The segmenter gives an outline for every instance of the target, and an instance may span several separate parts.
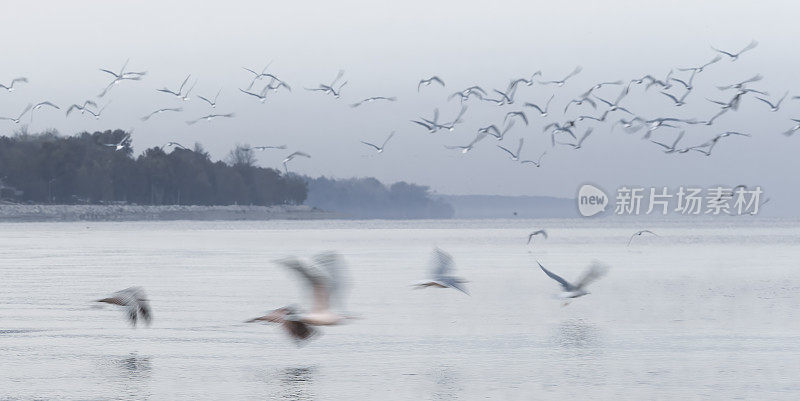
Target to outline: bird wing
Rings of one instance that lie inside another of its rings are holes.
[[[385,146],[392,137],[394,136],[395,132],[396,131],[392,131],[389,135],[385,140],[381,146],[381,148],[385,147]]]
[[[565,291],[570,291],[575,288],[574,286],[561,277],[545,268],[541,263],[537,261],[537,263],[543,272],[552,279],[556,281],[561,284]]]
[[[311,284],[313,295],[312,310],[317,312],[327,310],[329,305],[329,294],[327,288],[327,283],[325,278],[317,268],[310,266],[295,258],[289,258],[276,261],[276,263],[280,264],[300,274],[300,276],[306,280],[307,284]]]
[[[513,157],[515,156],[513,152],[512,152],[506,148],[502,146],[498,145],[498,149],[499,148],[503,150]]]
[[[432,277],[437,278],[443,276],[452,271],[452,267],[454,263],[452,257],[446,252],[436,247],[433,252],[431,261],[431,265]]]
[[[361,143],[371,147],[377,150],[380,150],[380,147],[371,143],[369,143],[364,141],[360,141]]]
[[[578,279],[574,288],[581,289],[603,276],[608,271],[608,267],[596,261],[592,262],[580,279]]]

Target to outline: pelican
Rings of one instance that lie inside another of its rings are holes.
[[[285,158],[282,162],[283,165],[286,173],[288,173],[288,170],[287,163],[294,159],[294,158],[299,156],[302,157],[311,158],[311,156],[303,152],[297,151],[291,154]]]
[[[520,163],[523,164],[532,164],[537,168],[541,166],[541,162],[542,158],[548,153],[545,150],[539,157],[536,161],[530,160],[521,160]]]
[[[471,150],[476,144],[487,136],[487,132],[479,132],[476,136],[470,143],[465,146],[457,146],[445,145],[445,148],[450,149],[455,149],[460,150],[462,154],[465,154]]]
[[[750,43],[737,53],[731,53],[726,51],[720,50],[712,46],[711,47],[713,50],[720,53],[730,57],[731,62],[736,61],[741,54],[747,51],[754,49],[759,43],[753,39]]]
[[[468,281],[451,275],[453,268],[454,262],[451,256],[447,253],[439,248],[435,248],[432,255],[431,266],[431,278],[429,279],[420,281],[414,284],[414,287],[419,289],[428,287],[447,288],[453,288],[469,295],[463,284]]]
[[[150,119],[154,115],[166,112],[179,112],[183,110],[183,109],[179,107],[180,108],[164,108],[156,110],[141,118],[142,121],[146,121]]]
[[[581,297],[590,293],[584,288],[601,277],[607,272],[608,267],[597,262],[592,262],[581,277],[574,284],[568,282],[561,277],[545,268],[538,260],[537,262],[542,271],[548,276],[559,283],[563,287],[563,292],[557,297],[564,299],[571,299]]]
[[[360,141],[361,143],[371,147],[375,149],[379,154],[383,152],[385,146],[390,139],[394,136],[395,132],[393,130],[380,146],[367,142],[363,141]]]
[[[519,159],[520,152],[524,142],[524,138],[520,138],[519,140],[519,144],[516,152],[513,152],[502,146],[498,145],[498,147],[508,153],[513,161],[518,161]]]
[[[165,93],[171,94],[179,98],[182,98],[183,94],[183,89],[187,83],[191,76],[191,74],[186,77],[180,85],[177,91],[173,91],[165,87],[161,89],[157,89],[157,91]]]
[[[95,302],[105,303],[122,306],[124,307],[129,321],[135,327],[139,318],[143,319],[147,325],[151,325],[152,315],[149,303],[142,288],[140,287],[131,287],[116,292],[110,297],[97,300]]]
[[[382,100],[392,102],[396,101],[396,97],[392,97],[374,96],[376,97],[371,97],[367,98],[355,103],[351,104],[350,106],[354,108],[366,103],[375,102],[373,101]]]
[[[631,243],[634,237],[641,236],[644,234],[648,234],[656,236],[659,236],[653,232],[649,230],[642,230],[635,232],[630,238],[627,244],[628,247]]]
[[[532,232],[528,236],[527,244],[530,244],[533,239],[535,235],[540,235],[545,239],[549,238],[548,237],[547,231],[543,229]]]
[[[539,116],[542,117],[547,117],[548,113],[549,106],[554,97],[554,93],[548,100],[543,108],[535,104],[530,102],[527,102],[522,106],[534,108],[538,111],[539,111]]]
[[[0,88],[4,89],[9,92],[13,92],[14,91],[14,87],[17,82],[28,83],[28,79],[24,77],[17,77],[19,78],[14,78],[9,85],[0,84]]]
[[[31,110],[32,106],[32,104],[28,104],[24,110],[20,113],[18,117],[14,118],[15,117],[0,117],[0,120],[7,120],[12,121],[16,124],[20,124],[19,123],[22,118],[27,112]]]
[[[118,143],[103,144],[103,145],[108,147],[112,147],[116,148],[113,150],[117,151],[125,149],[130,138],[130,134],[128,132]]]
[[[423,85],[428,86],[435,82],[439,84],[443,87],[445,87],[445,84],[443,80],[437,76],[432,76],[432,77],[425,79],[421,79],[418,84],[418,93]]]
[[[216,105],[217,99],[221,91],[221,88],[215,96],[214,95],[213,101],[208,99],[208,98],[198,95],[197,97],[206,102],[212,107],[210,108],[216,108]]]
[[[573,71],[564,78],[560,80],[550,81],[539,81],[539,83],[544,85],[549,84],[554,84],[559,87],[563,87],[567,80],[576,75],[582,71],[582,67],[581,66],[577,66]]]
[[[312,326],[330,326],[343,324],[355,317],[334,312],[331,308],[343,291],[345,268],[341,256],[333,252],[326,252],[314,256],[311,265],[294,257],[276,261],[276,263],[297,272],[312,289],[312,302],[311,309],[308,313],[304,313],[294,306],[287,306],[271,311],[266,315],[245,321],[249,323],[263,321],[281,324],[285,331],[297,342],[311,338],[317,332]]]
[[[72,111],[76,109],[81,111],[81,115],[82,114],[86,111],[88,106],[97,107],[96,103],[90,100],[86,100],[82,105],[74,104],[73,104],[67,109],[66,113],[67,117]]]
[[[187,121],[187,125],[192,125],[202,120],[209,121],[210,121],[215,118],[219,117],[226,118],[233,118],[235,115],[235,113],[229,113],[225,114],[212,114],[201,117],[195,120]]]
[[[755,98],[765,103],[770,106],[770,111],[774,112],[778,111],[781,105],[781,104],[787,96],[788,95],[788,91],[774,104],[772,103],[768,100],[761,97],[757,97]]]

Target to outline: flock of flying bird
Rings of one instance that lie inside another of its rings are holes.
[[[324,252],[314,256],[310,262],[291,257],[275,261],[275,263],[296,272],[312,290],[311,307],[307,312],[292,304],[270,311],[265,315],[247,320],[246,323],[278,323],[297,343],[309,339],[319,332],[315,327],[339,325],[358,317],[336,311],[334,307],[341,297],[344,289],[347,275],[342,256],[335,252]],[[465,285],[468,281],[463,278],[453,275],[455,263],[451,255],[436,247],[432,255],[429,278],[416,282],[413,288],[451,288],[469,295]],[[143,289],[139,287],[130,287],[94,302],[106,303],[123,307],[128,319],[134,327],[140,319],[149,325],[152,318],[151,307]],[[564,306],[568,305],[569,300],[589,294],[586,288],[589,284],[601,277],[607,272],[608,267],[598,262],[592,262],[578,280],[570,282],[549,270],[537,261],[539,268],[549,277],[562,286],[562,292],[556,297],[565,300]],[[629,247],[634,238],[646,234],[658,236],[650,230],[642,230],[634,233],[627,243]],[[528,245],[537,234],[546,239],[548,235],[546,230],[538,230],[528,235]]]
[[[633,111],[631,105],[624,105],[635,88],[642,85],[646,92],[656,87],[659,96],[676,107],[686,106],[688,97],[694,92],[696,79],[708,68],[726,58],[734,62],[743,54],[755,48],[758,43],[753,41],[738,52],[730,52],[712,47],[716,55],[707,62],[695,67],[671,69],[662,79],[650,74],[628,80],[605,81],[593,85],[576,97],[567,101],[563,109],[564,120],[547,122],[542,130],[550,136],[551,147],[559,146],[579,150],[597,127],[578,128],[579,123],[592,122],[612,122],[611,131],[620,125],[626,133],[633,134],[644,130],[643,138],[660,147],[664,153],[677,154],[695,152],[708,156],[722,139],[735,136],[747,137],[751,134],[734,131],[724,131],[698,144],[682,145],[686,130],[693,125],[712,125],[725,114],[738,110],[743,99],[750,97],[764,103],[772,112],[779,111],[789,92],[777,99],[769,98],[769,93],[750,87],[764,78],[759,74],[735,83],[716,87],[723,93],[731,93],[729,100],[706,99],[720,108],[708,119],[666,117],[646,118]],[[446,145],[445,148],[467,153],[489,136],[501,142],[516,125],[531,126],[530,113],[546,118],[554,114],[552,102],[556,96],[555,89],[563,87],[583,70],[580,65],[562,78],[545,80],[540,70],[527,77],[512,79],[505,88],[488,90],[474,85],[448,95],[447,100],[459,99],[462,109],[451,119],[442,119],[438,108],[433,109],[432,117],[420,117],[411,121],[414,126],[422,127],[430,133],[453,131],[463,122],[469,103],[475,101],[500,106],[508,106],[522,103],[521,110],[508,111],[501,122],[480,127],[473,139],[463,145]],[[127,60],[120,70],[99,69],[112,77],[110,81],[98,95],[98,99],[70,105],[66,110],[67,116],[76,111],[99,119],[110,101],[98,107],[99,102],[116,86],[125,81],[140,81],[147,75],[146,71],[127,71]],[[248,84],[238,90],[243,96],[252,97],[262,103],[266,102],[274,91],[292,91],[292,85],[270,72],[270,63],[259,71],[243,67],[250,76]],[[499,149],[514,162],[539,167],[548,151],[544,150],[533,158],[522,158],[526,138],[520,137],[513,146],[498,144]],[[339,71],[333,80],[303,90],[339,99],[348,82],[344,77],[344,71]],[[189,74],[175,88],[165,87],[155,90],[182,102],[189,102],[197,81]],[[543,88],[550,87],[555,88],[544,103],[517,102],[516,95],[520,86],[535,86]],[[34,112],[43,108],[61,109],[50,100],[35,104],[29,104],[19,115],[0,118],[19,124],[28,112],[32,121]],[[364,146],[382,154],[395,134],[393,130],[382,142],[360,141]],[[350,104],[353,109],[369,103],[398,101],[396,96],[372,96]],[[445,81],[436,75],[418,81],[417,92],[431,86],[446,87]],[[652,139],[653,132],[662,128],[672,128],[680,131],[672,141]],[[211,113],[185,122],[190,125],[219,118],[234,118],[236,113]],[[163,107],[141,117],[141,121],[148,121],[161,114],[183,112],[183,107]],[[195,96],[212,110],[216,110],[222,89],[218,89],[214,96]],[[282,160],[283,168],[288,174],[288,163],[299,157],[312,158],[307,152],[293,151]],[[20,85],[28,82],[28,78],[20,77],[12,80],[8,85],[0,84],[0,88],[10,92]],[[789,136],[800,130],[800,119],[792,119],[793,125],[783,133]],[[129,136],[119,143],[105,145],[121,151],[131,141]],[[253,146],[251,150],[287,149],[286,145],[271,146]],[[176,141],[169,141],[163,146],[190,150]],[[619,88],[619,92],[610,97],[611,88]],[[576,113],[574,117],[566,118],[570,110]],[[598,114],[589,114],[587,107]],[[799,95],[790,99],[800,99]]]

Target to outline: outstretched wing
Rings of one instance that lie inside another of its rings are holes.
[[[434,278],[438,277],[443,276],[450,272],[454,263],[452,258],[449,254],[442,250],[436,247],[433,252],[431,262],[431,268],[432,274]]]
[[[581,289],[600,278],[607,273],[608,267],[594,260],[589,266],[586,271],[580,279],[576,282],[575,287]]]
[[[570,291],[574,289],[575,287],[571,285],[571,284],[561,277],[554,273],[546,269],[541,263],[537,261],[537,263],[541,269],[541,270],[545,272],[545,274],[554,280],[560,283],[562,286],[566,291]]]

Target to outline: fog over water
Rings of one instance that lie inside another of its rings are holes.
[[[0,265],[0,323],[0,398],[39,399],[421,399],[561,399],[569,397],[600,399],[797,399],[798,387],[799,280],[796,271],[800,233],[796,221],[746,220],[734,223],[654,222],[648,226],[661,237],[639,237],[627,248],[629,234],[641,228],[640,223],[590,220],[374,221],[64,223],[1,224]],[[346,325],[322,328],[323,334],[299,349],[277,326],[241,323],[272,308],[294,303],[307,307],[306,296],[294,274],[270,261],[290,255],[305,257],[330,248],[338,250],[350,266],[345,310],[362,318]],[[90,301],[131,285],[146,287],[154,318],[152,326],[130,329],[120,308],[95,308]],[[411,284],[427,275],[427,261],[433,244],[451,253],[471,295],[448,289],[412,289]],[[565,306],[553,296],[560,288],[535,266],[536,260],[571,281],[595,258],[611,266],[608,275],[590,286],[591,293]],[[549,239],[525,246],[530,227],[548,227]]]

